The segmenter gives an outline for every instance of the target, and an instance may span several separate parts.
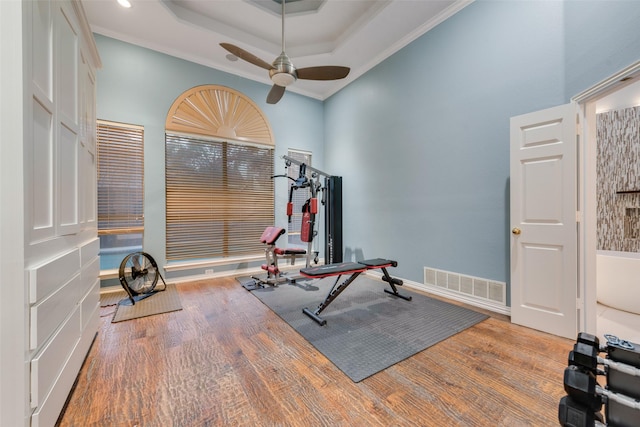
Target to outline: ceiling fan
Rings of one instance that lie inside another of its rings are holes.
[[[344,78],[349,74],[351,68],[339,66],[321,66],[309,67],[297,69],[293,64],[285,52],[285,6],[286,0],[280,0],[282,7],[282,53],[270,64],[245,50],[232,44],[226,43],[219,43],[222,47],[234,55],[246,61],[269,71],[269,76],[274,84],[271,89],[267,97],[267,103],[272,104],[276,104],[283,96],[287,86],[293,83],[298,79],[315,80],[336,80]]]

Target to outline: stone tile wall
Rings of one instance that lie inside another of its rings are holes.
[[[597,114],[597,208],[598,212],[597,249],[602,250],[629,252],[640,252],[640,106]],[[625,191],[639,191],[636,193],[619,193]]]

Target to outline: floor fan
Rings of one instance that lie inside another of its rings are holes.
[[[119,269],[119,281],[126,292],[133,305],[138,301],[166,289],[166,283],[159,272],[157,264],[153,257],[147,253],[143,252],[135,252],[126,256],[121,263]],[[156,288],[159,277],[164,285],[161,289]]]

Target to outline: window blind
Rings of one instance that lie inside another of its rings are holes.
[[[259,240],[264,228],[274,224],[274,186],[273,179],[274,149],[238,142],[218,141],[189,136],[166,134],[166,252],[167,260],[178,260],[212,258],[258,254],[264,252],[264,246]]]
[[[143,209],[143,177],[144,173],[143,158],[143,151],[144,129],[138,126],[97,120],[97,139],[98,201],[98,235],[112,234],[142,233],[144,224]]]

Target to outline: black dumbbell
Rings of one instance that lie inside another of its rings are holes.
[[[633,410],[640,411],[640,401],[620,393],[616,393],[601,387],[597,382],[596,377],[592,372],[583,370],[577,366],[568,366],[564,372],[564,389],[571,398],[580,404],[595,412],[601,409],[603,402],[607,402],[613,401]]]
[[[640,369],[629,365],[600,357],[597,351],[592,346],[581,343],[576,343],[574,346],[574,350],[569,353],[568,361],[569,365],[575,365],[587,369],[595,374],[604,375],[604,372],[598,369],[598,365],[602,365],[627,375],[636,377],[640,377]]]
[[[598,427],[605,426],[601,412],[595,412],[573,400],[570,396],[565,396],[560,400],[558,412],[558,418],[561,426],[566,427]]]
[[[569,352],[568,364],[582,367],[596,373],[598,366],[599,350],[591,345],[580,342],[577,342],[574,346],[572,351]]]
[[[600,346],[599,339],[597,336],[584,332],[580,332],[577,337],[576,342],[577,343],[582,343],[593,347],[601,351],[605,350]]]
[[[601,352],[609,351],[611,349],[622,349],[631,351],[635,351],[636,355],[640,353],[637,347],[637,345],[629,341],[621,339],[614,335],[610,334],[605,334],[604,336],[607,341],[605,345],[601,345],[597,336],[584,332],[580,332],[577,337],[576,342],[586,344],[598,349]]]
[[[600,387],[597,382],[595,374],[589,371],[583,370],[577,366],[572,365],[565,368],[564,375],[564,388],[567,393],[573,400],[586,407],[592,412],[600,411],[603,403],[600,395],[596,393],[596,389]]]

